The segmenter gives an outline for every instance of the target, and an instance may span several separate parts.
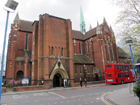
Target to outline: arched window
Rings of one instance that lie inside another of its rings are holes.
[[[28,49],[28,34],[26,34],[25,41],[25,49]]]
[[[62,62],[58,62],[58,67],[60,67],[61,63]]]
[[[87,41],[87,49],[88,53],[90,53],[89,46],[89,41]]]
[[[63,48],[61,48],[61,56],[63,56]]]
[[[79,42],[79,52],[81,55],[81,42]]]
[[[53,47],[51,47],[51,55],[53,55]]]
[[[80,67],[80,73],[82,73],[81,66]]]

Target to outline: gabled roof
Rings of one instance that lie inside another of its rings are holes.
[[[33,27],[32,26],[33,22],[24,20],[19,19],[21,20],[19,20],[20,24],[19,30],[22,31],[32,32],[33,31]]]
[[[80,31],[72,30],[72,38],[75,39],[84,40],[84,36]]]
[[[96,27],[92,29],[87,32],[86,33],[84,36],[84,40],[85,40],[91,37],[92,36],[96,35]]]
[[[77,64],[94,64],[94,61],[93,63],[91,59],[90,59],[85,55],[74,55],[74,63]]]
[[[72,38],[75,39],[81,40],[85,40],[95,35],[96,35],[96,27],[92,29],[85,33],[87,34],[83,35],[80,31],[72,30]]]
[[[122,48],[118,47],[117,48],[118,52],[118,56],[122,58],[130,58],[130,55],[125,52]]]

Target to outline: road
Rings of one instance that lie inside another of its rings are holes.
[[[108,85],[93,87],[80,87],[76,89],[68,89],[62,88],[61,90],[57,91],[42,92],[38,93],[39,92],[31,93],[22,94],[8,95],[2,96],[2,105],[103,105],[110,104],[105,100],[104,99],[104,95],[115,90],[124,88],[128,87],[128,84],[123,84],[118,85]]]

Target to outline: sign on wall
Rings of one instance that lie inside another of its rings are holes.
[[[29,78],[22,78],[22,84],[29,84]]]

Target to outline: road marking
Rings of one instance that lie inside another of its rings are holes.
[[[55,95],[56,95],[63,98],[67,98],[63,96],[52,92],[47,92]]]
[[[10,103],[13,104],[18,104],[16,103]]]
[[[98,95],[100,93],[95,93],[95,95]]]
[[[73,96],[70,98],[75,98],[79,96]]]
[[[26,95],[13,95],[13,98],[16,99],[28,98],[28,96]]]
[[[35,93],[34,96],[45,96],[49,94],[46,93]]]
[[[112,93],[113,92],[110,92],[106,93],[101,96],[101,100],[107,105],[113,105],[111,104],[104,99],[105,95],[110,94],[108,93]]]
[[[81,95],[78,97],[82,97],[86,95]]]
[[[39,100],[35,100],[32,102],[39,102]]]
[[[96,100],[100,100],[99,96],[98,98],[97,96]]]

